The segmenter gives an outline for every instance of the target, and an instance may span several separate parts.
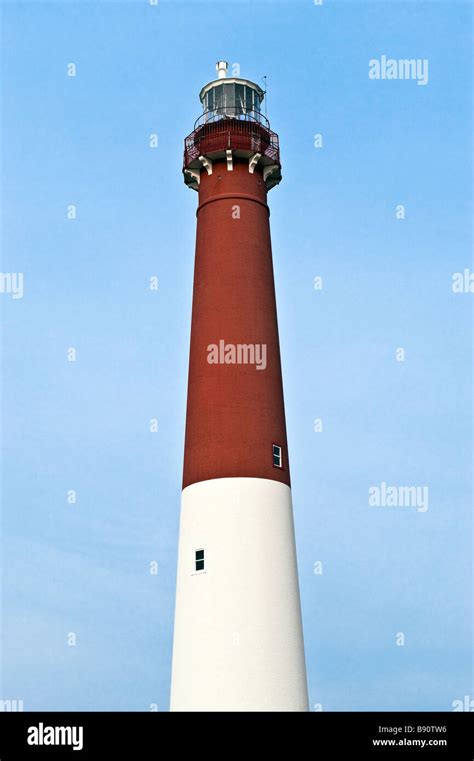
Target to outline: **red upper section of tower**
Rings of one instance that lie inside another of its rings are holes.
[[[202,171],[200,180],[192,320],[183,487],[202,480],[227,477],[260,477],[290,484],[277,321],[266,187],[259,166],[250,174],[247,161],[235,162],[231,172],[223,161],[213,164],[212,174]],[[282,468],[274,467],[272,444],[282,446]],[[249,347],[241,351],[240,359],[256,360],[239,362],[239,347]]]

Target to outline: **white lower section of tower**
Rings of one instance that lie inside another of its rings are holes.
[[[290,487],[277,481],[255,478],[222,478],[193,484],[184,489],[182,497],[172,675],[171,711],[307,711],[308,702],[291,495]],[[204,549],[204,570],[196,570],[196,553]]]

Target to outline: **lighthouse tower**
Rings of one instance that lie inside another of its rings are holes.
[[[278,139],[260,109],[265,94],[258,85],[246,79],[227,77],[227,62],[217,62],[217,78],[203,87],[199,95],[204,110],[185,142],[183,174],[186,185],[199,191],[183,480],[172,673],[171,711],[307,711],[308,705],[289,468],[267,198],[268,191],[282,180]]]

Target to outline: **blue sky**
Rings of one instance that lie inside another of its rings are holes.
[[[288,2],[114,2],[2,2],[2,272],[24,272],[24,298],[2,294],[2,634],[0,698],[23,699],[25,710],[131,710],[168,709],[197,194],[185,188],[181,173],[183,139],[201,110],[197,94],[221,58],[241,65],[241,75],[259,82],[267,74],[268,116],[281,141],[283,180],[269,195],[310,701],[326,710],[451,710],[453,700],[474,694],[472,679],[472,293],[452,293],[452,274],[471,267],[471,142],[470,3],[466,2]],[[368,488],[381,483],[429,487],[429,509],[369,507]],[[382,56],[429,60],[429,82],[368,79],[368,60]],[[77,64],[76,78],[66,76],[69,62]],[[66,218],[69,204],[77,207],[77,219]],[[66,361],[69,346],[77,350],[76,362]],[[66,501],[69,489],[77,490],[77,504]],[[314,148],[314,134],[323,134],[323,148]],[[158,134],[158,149],[148,147],[151,133]],[[313,289],[314,277],[323,277],[323,291]],[[405,205],[405,219],[395,218],[398,204]],[[148,289],[151,276],[158,276],[158,291]],[[405,362],[395,361],[398,347],[405,348]],[[158,432],[149,432],[149,419],[158,419]],[[323,432],[314,432],[314,419],[322,418]],[[68,646],[68,633],[76,633],[76,646]],[[397,633],[405,634],[405,646],[396,645]],[[148,572],[152,561],[158,562],[158,575]]]

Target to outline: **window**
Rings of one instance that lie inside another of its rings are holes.
[[[274,467],[283,468],[282,457],[282,449],[281,445],[273,444],[273,465]]]
[[[212,88],[207,94],[206,98],[207,100],[207,110],[214,110],[214,91]]]
[[[245,113],[245,86],[240,84],[236,84],[235,89],[235,101],[236,113],[240,115]]]
[[[200,549],[195,551],[195,571],[203,571],[205,566],[204,555],[204,549]]]
[[[214,108],[217,112],[222,109],[224,105],[224,96],[223,85],[219,85],[213,88],[214,92]]]
[[[231,115],[233,114],[235,107],[235,84],[223,84],[224,92],[224,107],[226,111]]]
[[[253,109],[253,92],[251,88],[246,86],[246,107],[247,111],[251,112]]]

